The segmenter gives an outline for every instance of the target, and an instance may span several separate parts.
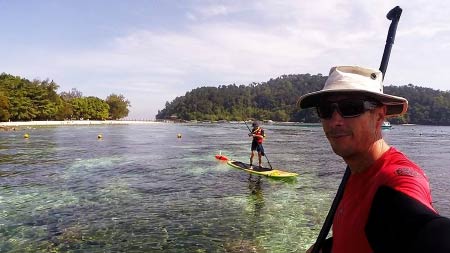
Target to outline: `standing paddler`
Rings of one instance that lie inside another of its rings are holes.
[[[250,165],[250,169],[253,169],[253,159],[256,151],[258,155],[258,164],[261,169],[262,165],[262,156],[264,156],[264,149],[262,144],[264,139],[266,136],[263,129],[260,125],[258,121],[253,121],[252,125],[252,129],[248,135],[249,137],[253,137],[251,145]]]

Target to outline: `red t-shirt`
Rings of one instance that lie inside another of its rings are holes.
[[[428,180],[424,172],[403,154],[392,147],[383,154],[370,168],[361,173],[351,175],[346,186],[343,197],[337,209],[333,222],[333,240],[332,253],[369,253],[373,252],[366,237],[365,228],[373,199],[378,188],[383,185],[390,187],[407,195],[417,200],[434,211],[431,202],[432,200]]]

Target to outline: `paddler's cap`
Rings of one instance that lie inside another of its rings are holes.
[[[253,121],[252,126],[253,127],[259,127],[259,122],[257,121]]]
[[[385,94],[383,92],[382,75],[381,71],[375,69],[365,68],[357,66],[338,66],[332,68],[322,90],[306,94],[301,96],[297,104],[303,109],[317,106],[324,95],[335,94],[360,94],[360,93],[367,97],[373,98],[387,106],[386,116],[392,116],[404,114],[407,110],[408,106],[408,102],[406,98]]]

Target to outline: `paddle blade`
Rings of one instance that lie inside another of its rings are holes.
[[[225,156],[220,154],[216,154],[215,157],[215,158],[219,160],[228,161],[229,159],[229,158]]]

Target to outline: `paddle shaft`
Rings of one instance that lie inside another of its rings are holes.
[[[271,164],[267,156],[266,152],[264,152],[264,156],[266,159],[271,169],[273,169]],[[248,129],[250,133],[254,133],[252,131],[246,123],[244,120],[244,123]],[[262,145],[263,144],[257,144],[260,145],[262,149],[264,149]]]
[[[335,197],[328,213],[326,219],[318,236],[316,242],[313,246],[311,253],[319,253],[332,225],[335,213],[344,193],[345,186],[350,176],[351,172],[350,168],[348,165],[347,167]],[[379,69],[382,73],[384,78],[388,64],[392,47],[394,43],[397,27],[402,11],[402,9],[398,6],[389,11],[387,15],[387,19],[392,20],[389,29],[381,63]]]
[[[394,43],[397,28],[398,24],[402,11],[402,9],[398,6],[397,6],[390,11],[389,11],[387,15],[387,19],[392,20],[392,21],[389,28],[385,46],[382,59],[379,70],[383,73],[383,80],[385,75],[389,60],[392,47]]]
[[[322,245],[326,238],[332,225],[335,213],[344,193],[345,186],[351,173],[350,167],[348,166],[347,165],[344,175],[340,184],[338,190],[330,208],[323,226],[320,232],[311,252],[312,253],[319,253],[319,251],[322,247]]]

